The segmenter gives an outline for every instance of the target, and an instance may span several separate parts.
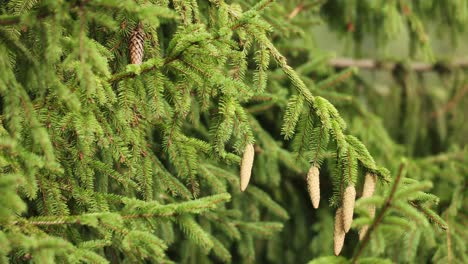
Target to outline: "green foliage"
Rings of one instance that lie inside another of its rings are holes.
[[[467,114],[465,71],[437,64],[431,76],[423,76],[401,62],[385,77],[392,88],[382,92],[374,82],[374,77],[352,66],[341,71],[329,64],[332,54],[319,48],[320,36],[312,32],[318,21],[346,38],[360,55],[365,41],[372,40],[379,49],[402,32],[408,34],[412,55],[434,59],[425,24],[435,16],[454,38],[464,32],[468,7],[465,1],[424,1],[319,1],[117,0],[62,1],[0,0],[0,194],[0,263],[69,263],[214,263],[221,262],[258,263],[353,263],[359,257],[359,263],[415,262],[463,263],[467,260],[463,205],[468,156],[463,116]],[[310,165],[319,166],[321,183],[322,207],[341,207],[343,191],[349,184],[357,187],[359,197],[364,175],[373,172],[381,183],[373,197],[357,200],[352,232],[366,225],[374,225],[368,244],[359,244],[355,235],[348,236],[342,257],[331,257],[334,209],[323,208],[313,211],[308,198],[304,178]],[[252,180],[244,194],[239,191],[238,167],[245,145],[255,143],[255,159]],[[145,34],[143,64],[129,64],[129,37],[140,22]],[[398,182],[393,179],[402,157],[406,158],[405,176]],[[371,218],[367,210],[369,205],[375,205],[382,218]],[[363,255],[351,258],[362,245]]]

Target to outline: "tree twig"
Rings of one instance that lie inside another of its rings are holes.
[[[2,26],[6,26],[13,25],[17,24],[21,22],[21,16],[19,15],[1,15],[0,18],[0,25]],[[53,13],[49,12],[38,12],[35,18],[38,20],[43,19],[49,16],[53,15]]]
[[[370,59],[364,59],[342,58],[336,58],[329,61],[330,66],[341,69],[341,68],[356,67],[361,69],[374,70],[392,70],[402,64],[398,62],[385,61]],[[444,70],[444,69],[448,70],[458,68],[468,68],[468,60],[459,59],[452,62],[447,63],[442,61],[431,64],[432,63],[416,62],[410,62],[408,65],[409,69],[419,72],[432,71]]]
[[[317,6],[327,1],[325,0],[316,0],[315,2],[304,4],[305,1],[301,1],[289,14],[287,18],[290,21],[300,13],[300,12],[312,7]]]
[[[447,112],[450,112],[463,98],[468,92],[468,85],[466,85],[455,94],[441,109],[434,111],[431,114],[431,118],[435,118],[440,116]]]
[[[414,207],[421,212],[429,219],[433,222],[437,224],[441,229],[446,230],[447,230],[448,227],[447,227],[446,223],[441,222],[440,220],[432,215],[428,209],[415,202],[410,202],[410,205]]]
[[[450,234],[450,228],[449,221],[448,212],[445,213],[446,217],[446,221],[447,225],[446,234],[447,252],[448,263],[451,264],[452,262],[452,244]]]
[[[357,263],[358,258],[362,253],[364,249],[367,245],[370,239],[371,234],[377,227],[382,221],[385,214],[390,207],[394,196],[396,192],[398,184],[402,177],[403,170],[406,164],[402,163],[399,168],[399,170],[394,182],[391,190],[388,196],[383,205],[383,208],[381,209],[366,233],[362,241],[358,245],[352,260],[352,264]]]
[[[296,7],[288,16],[288,20],[292,20],[295,16],[297,16],[298,13],[299,15],[299,12],[303,10],[304,6],[304,2],[300,2]]]

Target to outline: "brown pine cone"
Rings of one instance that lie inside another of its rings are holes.
[[[133,31],[131,35],[129,40],[130,62],[132,64],[141,64],[143,60],[144,52],[144,43],[145,35],[143,29],[142,23],[140,22]]]

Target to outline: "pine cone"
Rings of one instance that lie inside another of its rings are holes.
[[[367,173],[365,177],[365,178],[362,197],[363,198],[371,197],[373,194],[375,190],[376,184],[377,179],[375,175],[371,173]],[[362,240],[367,232],[367,231],[369,227],[368,225],[364,226],[363,226],[359,232],[359,240]],[[370,218],[373,218],[375,214],[375,206],[372,205],[368,207],[368,209]]]
[[[307,181],[309,194],[314,208],[318,208],[319,207],[320,197],[320,185],[319,172],[319,168],[313,165],[312,165],[309,170],[307,176]]]
[[[377,177],[373,174],[371,173],[367,173],[365,177],[362,196],[363,198],[370,197],[372,196],[375,190],[376,186]]]
[[[130,37],[129,43],[130,59],[130,63],[133,64],[141,64],[143,60],[144,52],[144,40],[145,36],[142,25],[143,24],[139,23],[132,33]]]
[[[343,247],[346,233],[343,229],[343,209],[339,207],[336,211],[335,219],[334,232],[334,253],[337,257],[339,255]]]
[[[254,155],[255,151],[252,143],[246,145],[241,162],[240,171],[240,189],[241,191],[245,191],[249,183],[251,177],[252,167],[253,167]]]
[[[355,202],[356,192],[355,188],[353,185],[349,185],[345,190],[343,197],[343,227],[345,232],[347,233],[350,229],[353,219],[353,215]]]

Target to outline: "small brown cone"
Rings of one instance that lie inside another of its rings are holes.
[[[320,197],[320,185],[319,172],[319,168],[314,165],[312,165],[309,170],[307,176],[307,181],[309,194],[314,208],[318,208],[319,207]]]
[[[145,39],[143,28],[141,23],[139,23],[132,33],[130,37],[129,43],[130,59],[130,63],[133,64],[141,64],[143,60],[144,52],[144,37]]]
[[[255,151],[252,143],[246,145],[241,162],[240,169],[240,189],[243,193],[247,187],[249,183],[251,177],[252,167],[253,167],[254,155]]]
[[[371,197],[374,193],[376,186],[377,178],[374,174],[370,173],[367,173],[365,177],[364,185],[363,189],[362,198],[364,198]],[[363,226],[359,232],[359,240],[362,240],[366,234],[369,227],[368,225],[364,226]],[[370,218],[373,218],[375,214],[375,206],[372,205],[368,207],[368,209]]]
[[[334,232],[334,253],[337,257],[339,255],[343,247],[346,233],[343,229],[343,209],[339,207],[336,211],[335,219]]]
[[[344,230],[346,233],[350,230],[353,219],[354,205],[355,205],[356,191],[354,186],[353,185],[349,185],[345,190],[343,197],[343,226]]]

